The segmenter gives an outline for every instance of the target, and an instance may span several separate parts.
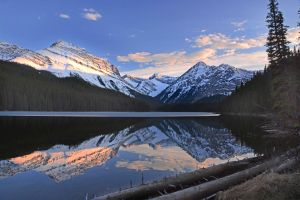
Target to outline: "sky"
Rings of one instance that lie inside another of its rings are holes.
[[[241,68],[253,70],[262,69],[267,62],[264,44],[267,32],[265,20],[267,12],[268,0],[228,0],[224,1],[216,0],[25,0],[0,0],[0,40],[15,44],[33,50],[39,50],[47,47],[56,41],[63,40],[75,44],[84,48],[94,55],[105,58],[118,67],[122,74],[130,74],[136,76],[147,77],[156,72],[168,75],[179,76],[199,61],[203,61],[211,65],[228,64]],[[296,26],[298,19],[297,11],[300,7],[300,0],[279,0],[279,9],[283,12],[285,19],[285,24],[289,26],[288,38],[294,45],[298,43],[297,39],[299,30]]]

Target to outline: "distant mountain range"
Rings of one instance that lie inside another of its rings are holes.
[[[140,95],[144,95],[155,98],[164,103],[185,103],[194,102],[203,98],[218,95],[229,95],[241,82],[245,82],[253,77],[253,72],[237,68],[223,64],[219,66],[209,66],[202,62],[198,63],[179,77],[173,77],[157,74],[152,75],[148,78],[141,78],[128,75],[121,76],[118,68],[110,63],[105,59],[93,55],[84,49],[69,43],[63,41],[59,41],[54,43],[49,47],[39,51],[34,51],[27,49],[8,43],[0,42],[0,60],[11,61],[31,66],[39,70],[46,70],[59,77],[77,76],[89,83],[96,86],[113,90],[120,92],[132,97],[137,97]]]

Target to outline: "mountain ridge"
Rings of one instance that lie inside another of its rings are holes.
[[[28,65],[39,70],[45,70],[49,71],[58,77],[78,76],[90,84],[100,87],[117,91],[133,97],[130,91],[135,89],[122,79],[117,67],[116,67],[104,59],[91,54],[84,49],[67,42],[61,41],[53,43],[50,47],[37,51],[33,51],[21,48],[15,45],[11,45],[7,43],[6,48],[2,48],[0,51],[7,49],[13,50],[17,49],[19,53],[15,54],[9,53],[10,57],[9,61],[16,62],[22,64]]]
[[[211,66],[201,61],[194,65],[179,77],[173,77],[156,73],[146,78],[135,77],[127,74],[122,77],[117,67],[105,59],[91,54],[85,49],[68,42],[62,41],[57,41],[48,47],[38,51],[34,51],[20,47],[16,45],[2,42],[0,42],[0,59],[18,63],[28,65],[39,70],[46,70],[58,77],[69,77],[76,76],[89,83],[98,87],[113,90],[134,97],[146,96],[150,98],[154,98],[163,103],[192,103],[206,97],[218,95],[229,95],[236,87],[252,78],[254,72],[249,71],[237,68],[226,64],[222,64],[218,66]]]
[[[238,86],[243,82],[245,82],[252,78],[254,74],[254,72],[241,69],[226,64],[222,64],[218,66],[211,65],[211,66],[203,62],[198,62],[177,79],[176,82],[171,85],[156,97],[164,103],[183,103],[194,102],[202,99],[202,98],[219,95],[228,95]]]
[[[157,73],[156,73],[146,78],[142,78],[136,77],[126,74],[123,77],[123,79],[135,87],[136,90],[145,95],[153,97],[157,96],[159,94],[171,84],[175,81],[176,81],[177,77],[173,77],[164,75],[161,75]]]

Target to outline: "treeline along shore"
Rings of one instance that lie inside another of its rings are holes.
[[[31,67],[11,62],[0,61],[0,110],[19,111],[145,111],[149,110],[149,104],[138,99],[127,96],[121,93],[106,89],[104,89],[91,85],[85,81],[75,76],[73,77],[59,78],[50,73],[50,72],[37,70]]]

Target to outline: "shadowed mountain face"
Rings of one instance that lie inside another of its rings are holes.
[[[216,159],[216,162],[247,154],[252,152],[251,148],[241,146],[227,128],[215,126],[210,126],[200,121],[187,119],[188,120],[161,120],[149,121],[130,126],[124,129],[109,134],[96,136],[86,140],[77,145],[55,145],[46,150],[39,151],[35,151],[29,154],[0,161],[0,176],[5,177],[12,176],[18,173],[32,170],[43,173],[52,178],[58,182],[67,180],[74,176],[82,174],[87,170],[96,166],[101,166],[117,155],[119,151],[132,152],[145,145],[152,150],[145,150],[139,154],[148,157],[155,167],[160,151],[165,152],[166,159],[179,159],[188,160],[195,165],[203,164],[208,159]],[[121,159],[117,166],[123,167],[134,168],[138,167],[144,169],[149,167],[142,158],[137,166],[137,160],[130,162],[125,162]],[[172,151],[178,151],[179,158],[176,158]],[[163,163],[167,167],[169,163]],[[148,151],[152,151],[151,156]],[[159,166],[155,168],[161,169]],[[173,163],[173,160],[168,161]]]

